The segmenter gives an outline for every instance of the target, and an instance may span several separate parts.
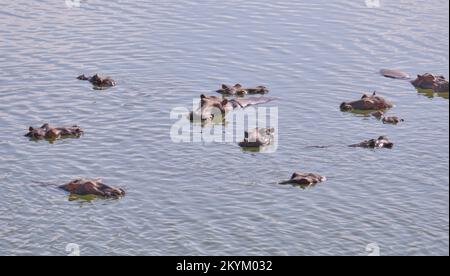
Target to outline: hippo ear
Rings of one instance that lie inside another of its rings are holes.
[[[30,126],[29,128],[29,132],[31,132],[35,129],[34,128]]]
[[[242,88],[242,85],[240,84],[235,84],[235,86],[233,87],[238,88]]]
[[[228,99],[224,99],[221,104],[224,106],[228,104],[229,100],[228,102]]]
[[[200,97],[201,99],[205,99],[206,97],[203,93]]]
[[[364,94],[361,99],[365,99],[369,97],[368,96],[367,94]]]
[[[375,90],[373,93],[373,96],[376,96],[377,94],[377,92]]]
[[[225,84],[223,84],[221,85],[222,89],[228,89],[228,86]]]

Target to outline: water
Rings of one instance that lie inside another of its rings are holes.
[[[368,8],[363,0],[311,1],[206,0],[126,1],[82,1],[80,7],[68,8],[63,0],[25,1],[2,1],[0,11],[0,177],[2,199],[0,203],[0,255],[66,255],[66,244],[78,243],[82,255],[202,255],[207,254],[272,255],[366,255],[366,245],[376,242],[383,255],[449,255],[449,101],[444,97],[418,94],[408,82],[385,79],[376,73],[381,68],[401,69],[413,74],[429,72],[449,76],[449,2],[444,0],[382,1],[380,8]],[[244,154],[235,143],[172,143],[169,132],[174,121],[168,116],[174,107],[190,107],[193,99],[204,93],[213,94],[220,84],[237,82],[250,86],[263,84],[270,87],[272,96],[279,98],[273,105],[279,108],[279,147],[274,154]],[[407,121],[399,126],[384,125],[374,120],[340,112],[339,104],[375,89],[398,105],[391,112]],[[78,177],[101,177],[108,184],[125,188],[129,194],[119,201],[68,201],[68,195],[54,187]],[[60,141],[54,144],[30,142],[22,136],[30,125],[37,126],[45,122],[57,125],[80,125],[87,131],[83,138]],[[329,181],[308,190],[276,185],[295,171],[313,172],[327,175]],[[74,79],[78,74],[96,72],[113,76],[120,85],[105,91],[94,91],[85,83]],[[344,147],[380,135],[388,135],[396,144],[396,149],[374,151]],[[328,149],[310,148],[317,145],[334,145]]]

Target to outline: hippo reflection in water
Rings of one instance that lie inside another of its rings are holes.
[[[252,95],[257,94],[265,94],[269,93],[269,89],[263,86],[258,86],[254,88],[244,88],[241,84],[237,84],[233,86],[223,84],[221,88],[217,92],[219,93],[227,96],[232,95],[244,96],[248,94]]]
[[[295,172],[292,176],[290,180],[279,183],[282,185],[285,185],[290,184],[294,186],[299,186],[303,188],[314,186],[319,183],[327,181],[326,177],[317,174],[309,173]]]
[[[273,143],[274,137],[274,132],[275,132],[274,128],[257,128],[250,132],[246,131],[245,132],[245,136],[243,141],[239,143],[239,146],[243,148],[258,148],[268,146]]]
[[[47,139],[50,140],[54,140],[71,137],[79,137],[85,132],[81,128],[77,126],[69,127],[55,127],[57,128],[52,127],[48,124],[44,124],[41,128],[36,128],[30,127],[28,133],[24,136],[37,140]]]
[[[353,145],[350,145],[350,147],[357,147],[368,148],[372,149],[385,148],[392,149],[394,146],[395,145],[391,142],[389,140],[386,136],[381,136],[377,139],[373,139],[361,142],[361,143]]]
[[[212,122],[216,117],[220,117],[224,118],[226,114],[236,109],[249,107],[249,106],[267,103],[272,101],[275,99],[260,97],[262,98],[234,99],[229,100],[221,97],[201,95],[200,107],[195,111],[191,112],[189,116],[192,122],[200,121],[204,123]]]
[[[361,99],[356,101],[350,102],[344,102],[340,105],[340,109],[345,112],[358,111],[384,110],[391,109],[394,105],[390,102],[379,96],[378,97],[375,91],[372,96],[364,95],[363,95]]]
[[[86,77],[84,74],[76,78],[79,80],[88,81],[93,85],[95,89],[103,89],[111,87],[116,86],[116,82],[112,79],[109,77],[102,77],[97,74],[91,77]]]
[[[417,77],[418,78],[411,82],[417,89],[433,90],[436,93],[444,93],[449,92],[449,83],[444,76],[435,76],[431,74],[427,73],[426,74],[417,76]]]
[[[96,180],[78,179],[66,184],[59,187],[61,189],[68,192],[73,195],[86,196],[90,195],[95,196],[106,198],[111,198],[116,199],[125,196],[125,191],[121,189],[115,188],[110,187],[104,184],[103,184],[101,180]]]

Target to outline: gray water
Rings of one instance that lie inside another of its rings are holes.
[[[429,72],[449,76],[449,2],[445,0],[382,1],[379,8],[368,8],[363,0],[307,1],[278,0],[274,1],[248,0],[82,1],[80,7],[67,8],[64,0],[2,1],[0,7],[0,241],[0,255],[66,255],[67,243],[79,244],[82,255],[225,255],[367,255],[367,244],[378,244],[381,255],[449,255],[449,96],[419,94],[408,82],[386,79],[376,73],[382,68],[400,69],[415,74]],[[220,84],[237,82],[249,86],[265,84],[277,100],[270,105],[279,108],[278,151],[270,154],[246,154],[234,143],[172,143],[170,111],[177,107],[191,108],[192,100],[202,93],[214,95]],[[391,112],[407,121],[397,126],[384,125],[373,119],[339,112],[339,104],[373,90],[395,102],[396,106]],[[72,201],[55,186],[80,177],[103,178],[104,182],[127,190],[126,198],[119,200]],[[49,142],[32,142],[23,137],[29,125],[38,126],[46,122],[64,126],[78,124],[87,131],[83,138]],[[294,171],[319,173],[328,177],[327,182],[306,190],[276,184],[290,177]],[[97,72],[115,77],[118,87],[103,91],[92,90],[88,83],[74,80],[80,74]],[[344,146],[386,134],[397,146],[392,150],[363,150]],[[325,149],[310,146],[333,145]]]

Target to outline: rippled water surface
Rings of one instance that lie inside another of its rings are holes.
[[[376,73],[382,68],[396,68],[415,74],[429,72],[449,76],[449,2],[445,0],[382,1],[380,8],[368,8],[363,0],[351,1],[230,0],[82,1],[80,7],[67,8],[64,0],[18,1],[0,1],[0,254],[66,255],[67,243],[78,243],[83,255],[237,254],[242,255],[365,255],[367,244],[377,243],[383,255],[449,255],[449,95],[421,95],[407,82],[382,78]],[[263,84],[269,87],[279,109],[279,150],[271,154],[243,153],[235,143],[173,143],[169,132],[174,121],[169,117],[172,108],[189,106],[202,93],[213,94],[220,84],[237,82],[250,86]],[[373,119],[341,113],[338,108],[341,101],[356,99],[364,92],[375,90],[398,105],[390,112],[407,120],[399,126],[384,125]],[[107,184],[127,189],[127,197],[117,201],[73,202],[55,186],[79,177],[102,177]],[[87,132],[81,139],[68,139],[56,143],[32,142],[22,137],[29,125],[37,126],[47,122],[57,125],[81,125]],[[327,182],[307,190],[277,184],[295,171],[315,172],[328,176]],[[120,85],[110,90],[95,91],[86,83],[75,80],[76,75],[96,72],[113,76]],[[387,134],[396,145],[395,149],[371,151],[344,146]],[[310,146],[333,145],[324,149]]]

